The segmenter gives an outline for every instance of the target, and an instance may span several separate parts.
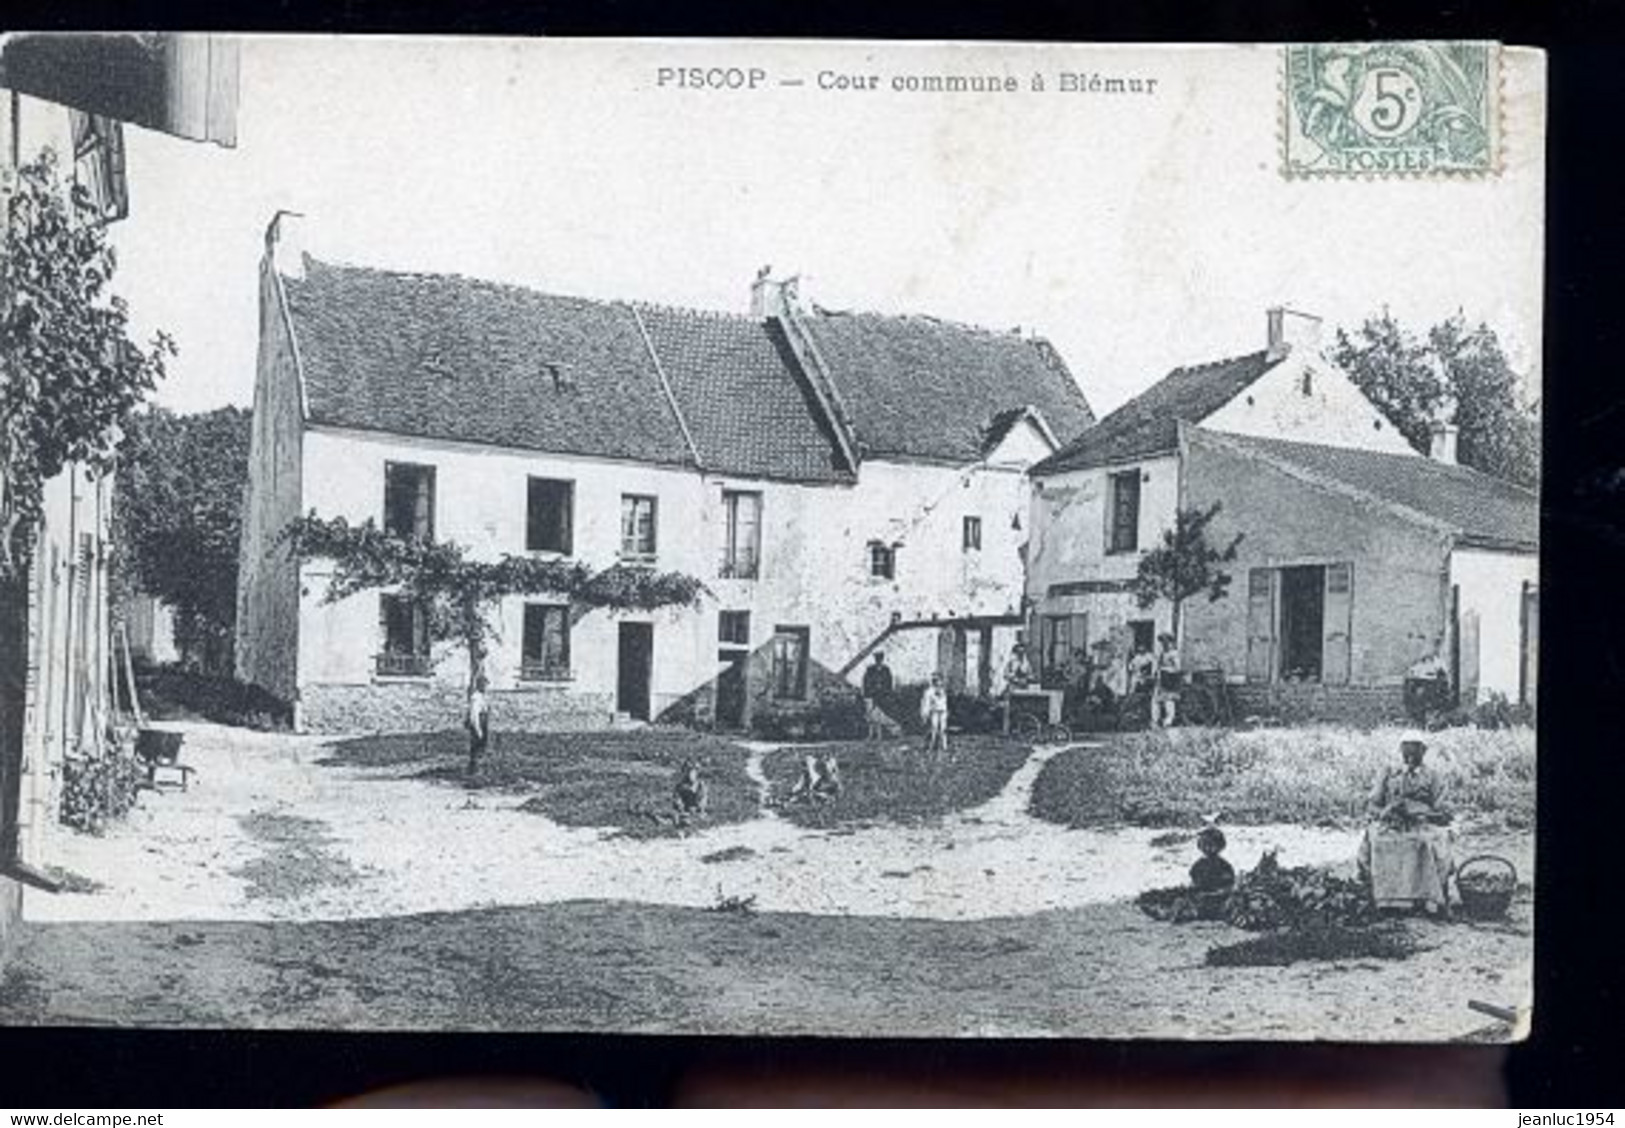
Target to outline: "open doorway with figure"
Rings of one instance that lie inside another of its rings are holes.
[[[1325,567],[1316,565],[1281,568],[1280,572],[1281,648],[1280,672],[1283,681],[1322,681],[1323,668]]]

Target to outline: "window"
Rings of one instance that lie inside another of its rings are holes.
[[[1138,532],[1141,476],[1139,469],[1109,475],[1108,479],[1107,550],[1112,553],[1137,551],[1138,546]]]
[[[1306,370],[1302,375],[1301,382],[1301,391],[1304,396],[1312,396],[1313,392],[1313,380],[1312,373]]]
[[[748,646],[750,641],[750,611],[722,611],[719,616],[719,626],[718,637],[721,644]]]
[[[621,556],[626,559],[650,561],[655,558],[657,549],[656,512],[656,498],[651,496],[625,494],[622,499]]]
[[[566,605],[527,603],[523,608],[521,677],[528,680],[565,680],[571,676],[570,657],[570,608]]]
[[[1040,661],[1042,683],[1051,688],[1064,684],[1067,666],[1075,649],[1087,649],[1087,617],[1083,614],[1047,615],[1040,621],[1041,639]]]
[[[870,563],[869,561],[870,576],[890,580],[895,578],[896,562],[895,546],[876,541],[869,543]]]
[[[386,532],[407,539],[432,540],[434,536],[435,469],[431,466],[408,463],[386,462],[385,470],[384,528]]]
[[[376,672],[383,676],[427,676],[430,671],[428,627],[426,611],[421,603],[400,594],[382,594],[380,598],[380,624],[383,647],[376,660]]]
[[[526,545],[527,551],[549,551],[567,555],[572,552],[573,496],[573,482],[532,477],[528,479],[527,498]]]
[[[723,496],[726,519],[726,547],[721,572],[721,576],[752,579],[757,577],[760,559],[762,494],[753,492],[724,491]]]
[[[980,516],[964,516],[963,521],[963,527],[962,546],[964,551],[979,551],[982,546],[982,524]]]
[[[779,699],[804,700],[807,694],[808,670],[809,628],[779,626],[775,629],[772,670],[774,696]]]

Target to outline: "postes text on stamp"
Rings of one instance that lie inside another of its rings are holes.
[[[1499,44],[1484,42],[1407,42],[1296,45],[1285,47],[1282,170],[1288,176],[1482,175],[1496,173],[1500,168]]]

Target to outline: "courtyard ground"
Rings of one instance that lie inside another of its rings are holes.
[[[50,860],[78,878],[75,892],[27,895],[25,944],[0,987],[0,1022],[130,1022],[186,1025],[565,1028],[684,1031],[1049,1034],[1288,1038],[1315,1031],[1353,1039],[1441,1039],[1481,1032],[1487,1021],[1465,1008],[1469,998],[1505,1005],[1528,1001],[1531,947],[1528,893],[1505,925],[1414,924],[1425,950],[1405,961],[1304,964],[1271,970],[1203,967],[1206,948],[1247,935],[1219,924],[1167,925],[1145,918],[1128,900],[1142,889],[1181,881],[1192,856],[1188,840],[1143,826],[1071,829],[1029,815],[1034,781],[1054,755],[1087,755],[1099,745],[1031,751],[991,798],[933,821],[802,828],[774,813],[670,837],[631,838],[614,827],[567,826],[525,807],[525,789],[452,787],[423,773],[418,760],[360,766],[317,739],[188,725],[183,758],[198,770],[191,790],[146,795],[130,819],[101,838],[59,834]],[[1241,867],[1277,847],[1283,864],[1347,865],[1359,835],[1348,827],[1234,826],[1230,854]],[[1513,854],[1527,874],[1528,834],[1463,843]],[[765,794],[764,747],[746,749],[741,770]]]

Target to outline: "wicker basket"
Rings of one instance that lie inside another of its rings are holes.
[[[1498,855],[1483,854],[1469,858],[1457,867],[1456,881],[1464,914],[1475,919],[1493,919],[1505,916],[1510,906],[1517,884],[1517,871],[1510,861]]]

